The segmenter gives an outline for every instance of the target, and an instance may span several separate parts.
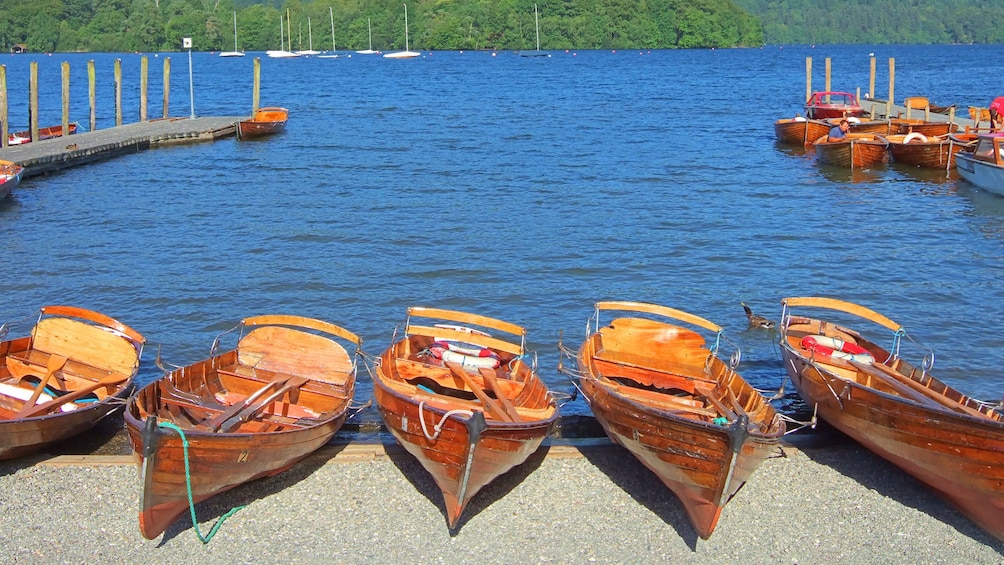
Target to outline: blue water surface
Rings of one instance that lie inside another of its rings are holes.
[[[195,114],[202,116],[249,114],[252,103],[253,59],[262,57],[261,105],[282,105],[292,112],[286,133],[258,142],[221,141],[151,150],[24,181],[0,206],[0,246],[6,264],[0,320],[22,320],[44,304],[65,303],[96,309],[129,324],[149,338],[141,375],[144,381],[160,375],[152,363],[158,346],[165,362],[180,365],[206,357],[213,338],[250,314],[289,313],[326,319],[361,334],[370,353],[383,351],[409,306],[424,305],[475,311],[526,326],[544,378],[558,392],[572,387],[557,370],[559,330],[573,349],[581,340],[594,302],[606,299],[651,301],[694,312],[722,325],[743,351],[742,373],[759,389],[778,389],[784,375],[774,333],[747,329],[741,301],[776,320],[784,296],[825,295],[858,302],[888,315],[937,354],[936,375],[968,394],[994,401],[1004,396],[1004,381],[999,370],[1004,290],[998,279],[1004,265],[1004,201],[942,171],[926,172],[892,165],[854,172],[817,165],[811,152],[775,144],[772,121],[803,111],[806,57],[813,57],[813,88],[824,88],[825,58],[832,58],[832,90],[869,91],[869,53],[877,58],[876,96],[888,96],[888,59],[895,58],[895,97],[928,96],[934,103],[984,107],[998,94],[1001,69],[995,46],[769,46],[762,49],[684,51],[554,52],[550,58],[522,58],[510,52],[424,52],[420,59],[400,61],[371,56],[275,60],[256,53],[236,60],[192,53]],[[40,123],[60,123],[59,63],[71,63],[71,120],[88,124],[86,61],[93,59],[97,70],[98,128],[114,126],[113,61],[122,59],[124,121],[139,120],[139,60],[150,61],[150,118],[162,115],[162,61],[171,57],[170,115],[189,116],[188,53],[5,55],[12,129],[27,125],[28,62],[40,65]],[[564,414],[587,414],[580,398],[565,406]],[[364,375],[356,396],[368,399],[372,388]],[[357,418],[376,419],[373,408]]]

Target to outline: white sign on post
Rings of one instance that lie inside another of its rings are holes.
[[[190,37],[186,37],[184,38],[183,39],[183,48],[189,49],[192,48],[192,41]]]

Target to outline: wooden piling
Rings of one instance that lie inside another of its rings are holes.
[[[253,98],[252,111],[251,115],[253,115],[259,110],[260,94],[260,77],[261,71],[260,58],[256,57],[254,60],[253,75]]]
[[[876,59],[874,56],[870,56],[870,68],[868,97],[874,99],[876,94],[875,91],[876,67]]]
[[[29,87],[29,129],[32,142],[38,142],[38,120],[37,116],[38,112],[38,63],[34,61],[30,62]]]
[[[163,118],[169,118],[169,103],[170,81],[170,74],[171,60],[169,56],[164,59],[163,74]]]
[[[147,115],[148,101],[147,97],[148,93],[148,57],[145,56],[141,57],[140,80],[140,106],[139,110],[140,114],[140,122],[147,121]]]
[[[89,107],[90,111],[89,120],[89,131],[96,131],[96,80],[95,63],[93,59],[88,61],[87,71],[88,75],[88,85]]]
[[[114,63],[115,104],[115,122],[116,126],[122,126],[122,109],[121,104],[122,82],[121,59],[116,59]]]
[[[889,94],[888,99],[890,103],[895,103],[894,89],[895,79],[895,58],[889,58]]]
[[[812,94],[812,58],[807,56],[806,61],[806,93],[805,100],[807,101],[811,98]]]
[[[825,62],[825,91],[831,91],[831,59],[826,57]]]
[[[0,64],[0,148],[7,147],[9,131],[8,108],[6,69],[6,65]]]
[[[69,62],[62,62],[61,66],[62,88],[62,127],[61,136],[69,135],[70,90],[70,67]]]

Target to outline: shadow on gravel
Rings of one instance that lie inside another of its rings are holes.
[[[837,430],[830,427],[828,433],[845,439],[821,449],[817,446],[800,446],[804,454],[815,462],[824,465],[903,505],[923,512],[955,529],[961,534],[1004,553],[1004,545],[960,513],[948,502],[940,497],[938,493],[902,470],[874,454]]]
[[[239,506],[251,506],[242,511],[251,511],[255,501],[277,493],[294,484],[307,478],[326,463],[327,457],[308,456],[288,470],[271,477],[267,477],[243,484],[208,499],[195,505],[196,518],[199,522],[199,530],[205,538],[222,515]],[[163,533],[157,547],[161,547],[174,538],[180,535],[194,535],[190,509],[183,514]],[[329,452],[332,459],[346,446],[333,446]],[[223,523],[222,529],[226,530],[227,524]]]
[[[692,551],[696,551],[699,536],[690,523],[682,504],[672,491],[667,488],[656,475],[649,470],[628,451],[617,445],[581,449],[586,459],[607,476],[637,502],[654,513],[667,524],[674,528]]]
[[[528,457],[526,461],[498,477],[480,490],[469,502],[461,515],[457,525],[450,532],[451,537],[456,536],[466,523],[473,517],[510,492],[535,470],[539,467],[546,457],[549,447],[544,445]],[[439,509],[443,517],[443,528],[448,527],[447,516],[442,493],[429,472],[424,469],[417,459],[402,448],[386,450],[388,457],[410,483],[426,498]]]

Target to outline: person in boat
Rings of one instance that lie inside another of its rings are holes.
[[[828,133],[826,141],[829,142],[836,142],[844,140],[850,128],[849,121],[846,119],[842,119],[837,125],[832,127]]]
[[[996,97],[991,103],[989,107],[990,121],[990,131],[991,133],[1004,131],[1004,97]]]

